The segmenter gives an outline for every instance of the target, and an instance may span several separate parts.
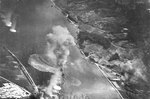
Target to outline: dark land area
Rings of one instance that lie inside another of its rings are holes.
[[[85,55],[90,57],[91,61],[93,61],[120,75],[120,81],[118,82],[123,89],[123,91],[127,94],[129,99],[149,99],[150,91],[150,74],[149,76],[150,68],[149,59],[150,55],[149,52],[150,47],[149,44],[150,36],[149,38],[150,32],[150,15],[149,8],[150,2],[147,0],[55,0],[56,5],[62,9],[66,14],[67,12],[70,18],[77,24],[80,30],[77,39],[78,39],[78,43],[81,49],[85,54]]]

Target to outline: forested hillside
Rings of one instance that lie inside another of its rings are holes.
[[[130,99],[149,99],[150,91],[150,73],[149,75],[150,69],[150,60],[149,62],[150,54],[150,14],[149,10],[150,6],[150,2],[147,0],[55,0],[56,5],[61,8],[64,12],[68,14],[70,18],[78,25],[80,31],[78,35],[78,43],[83,52],[93,61],[111,70],[116,73],[120,76],[120,81],[118,82],[123,89],[127,94]]]

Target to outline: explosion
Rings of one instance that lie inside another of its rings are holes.
[[[4,13],[6,14],[0,13],[0,17],[4,20],[2,20],[4,24],[8,27],[10,27],[10,31],[12,32],[16,32],[16,20],[17,16],[15,15],[13,15],[13,11],[8,12],[10,11],[6,12]]]
[[[11,27],[12,25],[11,19],[12,15],[12,12],[8,12],[7,14],[2,14],[1,12],[1,17],[4,19],[2,21],[4,22],[6,26]]]
[[[51,33],[47,34],[46,38],[47,42],[47,45],[45,51],[42,55],[36,54],[30,56],[29,60],[29,64],[40,71],[53,73],[52,77],[51,78],[48,86],[44,88],[43,87],[43,92],[50,97],[54,97],[55,99],[59,99],[57,95],[55,95],[61,90],[61,87],[59,86],[62,82],[62,69],[65,65],[67,61],[67,57],[68,57],[70,53],[69,48],[70,45],[75,45],[75,42],[73,36],[71,35],[66,27],[63,27],[59,25],[57,26],[53,26],[52,29],[53,33]],[[42,96],[42,98],[44,97],[46,96]],[[57,93],[55,94],[53,93]]]

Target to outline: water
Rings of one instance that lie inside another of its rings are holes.
[[[20,9],[18,9],[18,13],[20,13],[20,15],[16,25],[17,30],[16,34],[9,31],[1,32],[0,35],[1,42],[0,43],[6,46],[14,52],[21,60],[26,67],[29,72],[37,85],[47,85],[51,74],[47,73],[44,73],[34,69],[28,63],[28,59],[31,54],[41,54],[43,53],[46,46],[46,41],[45,37],[48,33],[52,32],[51,27],[52,29],[52,26],[60,25],[64,27],[67,27],[71,34],[75,37],[77,36],[76,32],[78,29],[68,22],[63,15],[59,10],[51,6],[51,2],[48,0],[28,0],[26,1],[21,3]],[[100,99],[98,98],[107,99],[120,99],[119,95],[102,74],[95,65],[88,62],[84,59],[79,50],[76,46],[72,46],[71,48],[70,46],[70,52],[69,61],[67,66],[64,70],[66,79],[65,78],[65,82],[63,86],[64,96],[70,97],[75,96],[80,96],[84,95],[89,97],[91,99]],[[70,78],[78,79],[77,80],[81,83],[79,84],[71,84],[75,81],[71,81]],[[13,79],[9,79],[15,82],[20,82]],[[21,85],[24,83],[19,83],[17,84]],[[11,75],[15,75],[14,73]],[[5,77],[9,77],[9,75]],[[3,51],[2,49],[1,52]]]

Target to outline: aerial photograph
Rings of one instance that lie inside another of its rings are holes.
[[[150,0],[0,0],[0,99],[150,99]]]

